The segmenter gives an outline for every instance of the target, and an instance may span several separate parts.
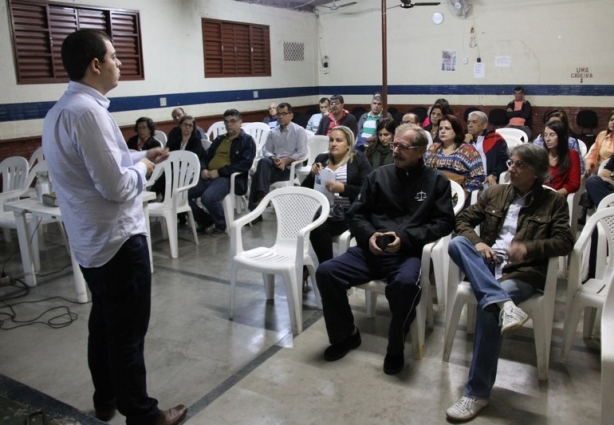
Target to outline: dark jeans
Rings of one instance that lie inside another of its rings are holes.
[[[88,362],[95,390],[93,399],[96,410],[105,410],[115,407],[125,416],[127,425],[155,424],[161,415],[156,400],[148,396],[146,386],[146,370],[144,360],[144,340],[149,324],[151,300],[151,276],[149,254],[145,235],[135,235],[128,239],[113,258],[103,266],[92,268],[80,267],[92,295],[92,306],[89,321]]]
[[[255,208],[258,201],[257,197],[259,193],[268,193],[271,184],[280,181],[288,180],[290,176],[290,168],[288,167],[283,170],[281,170],[275,167],[271,159],[267,158],[261,158],[258,162],[257,168],[252,178],[248,203],[248,208],[251,212]]]
[[[314,229],[310,232],[310,242],[320,264],[333,258],[333,253],[332,240],[333,236],[337,236],[340,235],[348,229],[347,224],[345,220],[334,222],[326,220],[321,226]]]
[[[200,196],[202,204],[207,210],[216,227],[225,231],[226,226],[222,200],[228,195],[230,190],[230,178],[226,177],[217,177],[219,178],[204,180],[200,178],[197,185],[188,190],[188,194],[189,204],[193,213],[196,222],[202,225],[208,221],[207,213],[197,205],[196,199]]]
[[[415,317],[415,309],[420,299],[421,291],[419,284],[422,260],[418,257],[409,257],[396,253],[387,253],[377,256],[360,247],[352,247],[345,253],[321,264],[317,269],[316,278],[323,305],[323,311],[330,344],[339,343],[352,334],[355,327],[354,319],[348,299],[347,291],[350,287],[368,282],[375,279],[385,279],[388,284],[385,291],[392,317],[390,321],[387,352],[391,354],[403,354],[406,333]]]

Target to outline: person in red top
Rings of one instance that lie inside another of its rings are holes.
[[[333,128],[337,126],[345,126],[351,129],[355,137],[356,137],[358,130],[358,126],[355,116],[344,109],[344,98],[340,95],[335,95],[330,98],[330,113],[326,116],[324,116],[320,122],[316,135],[322,135],[329,136]]]
[[[543,135],[544,141],[544,146],[548,152],[550,167],[550,179],[546,184],[554,189],[560,194],[564,196],[579,190],[580,186],[581,173],[580,168],[580,160],[578,152],[569,148],[568,141],[568,129],[561,121],[551,121],[546,124]]]

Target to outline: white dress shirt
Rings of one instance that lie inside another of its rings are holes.
[[[138,161],[146,156],[146,151],[130,153],[118,125],[108,111],[109,100],[94,88],[71,80],[66,92],[48,113],[44,121],[42,141],[45,157],[68,235],[70,246],[77,262],[84,267],[100,267],[111,259],[130,236],[147,233],[141,197],[146,181],[146,165]]]
[[[284,130],[279,126],[271,130],[263,148],[263,157],[270,157],[285,158],[290,157],[295,160],[298,160],[306,157],[308,152],[307,145],[307,135],[304,128],[290,121]]]

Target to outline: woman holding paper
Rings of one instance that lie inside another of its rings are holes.
[[[371,167],[364,154],[354,150],[355,139],[353,132],[346,126],[335,126],[329,136],[329,151],[317,156],[310,173],[303,182],[302,186],[322,191],[332,199],[329,219],[319,227],[311,231],[310,238],[311,243],[320,263],[333,258],[332,237],[341,234],[348,229],[344,214],[359,194],[363,183],[371,171]],[[303,284],[303,291],[310,289],[305,278]]]

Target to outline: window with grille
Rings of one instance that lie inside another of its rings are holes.
[[[60,83],[68,81],[68,77],[62,66],[61,55],[61,46],[65,37],[76,30],[86,28],[98,29],[107,33],[113,42],[118,58],[122,62],[121,75],[122,80],[143,80],[144,76],[139,15],[137,11],[48,2],[44,0],[9,0],[9,10],[12,28],[12,33],[17,79],[18,84]]]
[[[269,26],[216,20],[202,18],[202,24],[205,70],[205,78],[224,77],[263,76],[271,76]]]

